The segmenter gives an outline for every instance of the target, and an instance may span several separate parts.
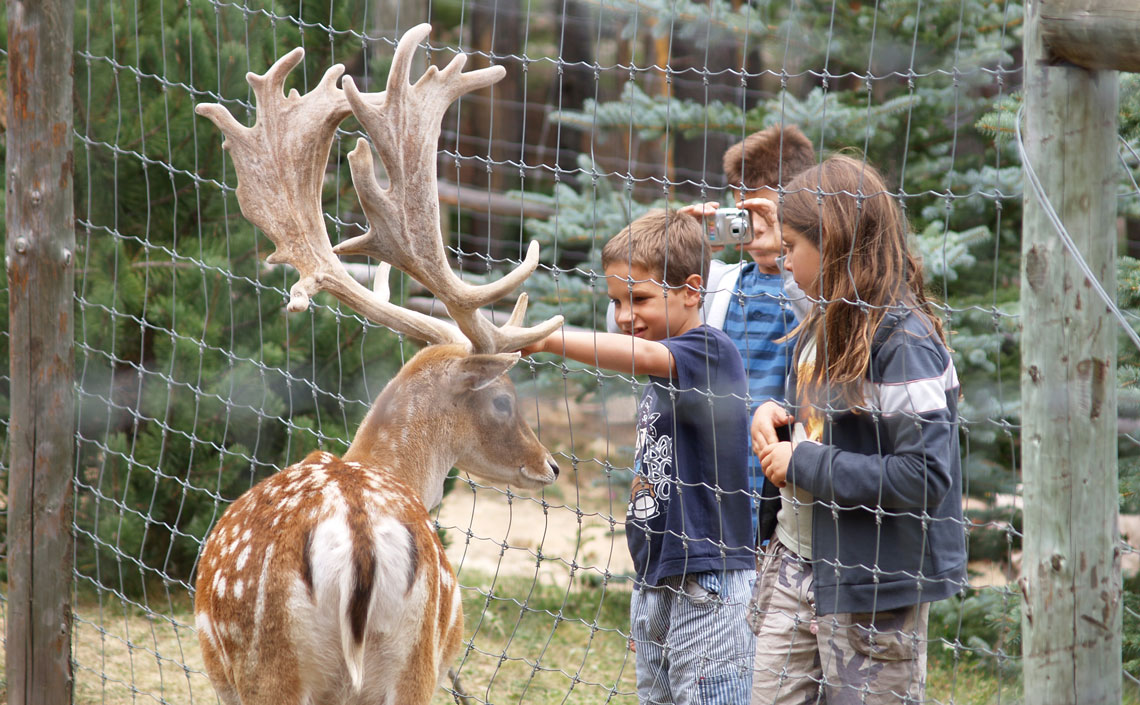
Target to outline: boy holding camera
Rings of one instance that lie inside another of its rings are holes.
[[[631,604],[631,640],[636,652],[636,672],[639,701],[647,704],[747,705],[750,697],[754,638],[745,618],[755,567],[747,472],[749,416],[739,391],[746,385],[739,351],[723,332],[702,324],[700,311],[703,280],[710,264],[706,232],[697,217],[659,209],[639,218],[604,245],[602,263],[619,334],[561,330],[524,349],[524,353],[548,352],[623,373],[648,375],[650,381],[639,405],[634,478],[626,520],[627,543],[637,572]]]
[[[766,399],[783,400],[788,369],[788,342],[779,342],[795,327],[797,317],[803,318],[809,303],[790,278],[785,278],[777,260],[781,250],[779,226],[776,217],[778,188],[817,163],[812,143],[797,126],[773,126],[752,134],[727,150],[722,161],[728,184],[738,192],[738,207],[751,215],[751,237],[736,235],[745,229],[726,222],[723,214],[718,219],[716,202],[684,207],[679,211],[701,217],[711,224],[709,239],[714,248],[738,243],[751,259],[732,265],[713,259],[706,285],[704,323],[724,331],[740,351],[748,378],[749,418]],[[750,487],[754,497],[761,498],[765,479],[756,455],[749,453]]]
[[[749,389],[754,407],[765,400],[782,398],[787,370],[787,343],[776,343],[796,325],[787,303],[800,304],[805,300],[792,281],[786,282],[777,261],[781,248],[776,212],[779,184],[788,183],[801,172],[815,165],[816,159],[813,145],[798,127],[777,125],[752,134],[726,151],[723,161],[726,180],[738,193],[738,207],[751,213],[752,238],[740,246],[751,260],[729,265],[719,262],[712,263],[706,290],[705,322],[726,332],[741,352],[749,378]],[[680,209],[697,215],[712,215],[719,204],[710,203]],[[719,239],[713,236],[715,248]]]

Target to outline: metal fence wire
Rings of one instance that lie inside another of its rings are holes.
[[[76,4],[74,35],[75,324],[74,613],[72,653],[75,703],[216,703],[202,664],[192,608],[197,556],[220,514],[247,488],[318,449],[342,453],[379,390],[420,347],[322,295],[302,314],[283,310],[297,272],[265,261],[274,246],[240,214],[235,170],[216,127],[193,112],[198,103],[221,103],[247,126],[256,115],[246,72],[261,73],[294,46],[306,52],[286,85],[304,94],[336,62],[365,90],[382,90],[398,37],[421,21],[434,28],[416,55],[416,73],[464,52],[471,66],[503,65],[503,81],[459,99],[446,114],[437,150],[443,232],[453,266],[466,281],[485,282],[518,265],[531,239],[542,244],[542,264],[526,284],[534,322],[559,313],[576,329],[605,331],[609,297],[600,254],[606,240],[651,208],[730,200],[724,156],[731,145],[765,127],[798,125],[820,159],[841,152],[879,168],[904,212],[962,384],[958,420],[968,577],[959,594],[931,605],[926,700],[938,703],[1014,703],[1022,698],[1020,565],[1022,541],[1019,286],[1022,168],[1015,126],[1021,99],[1023,7],[1015,1],[797,3],[666,0],[520,0],[344,1],[103,0]],[[527,417],[564,472],[542,491],[513,491],[456,473],[433,515],[461,584],[467,627],[460,655],[433,703],[636,702],[629,605],[636,578],[626,539],[640,397],[653,380],[537,354],[512,371]],[[1118,387],[1125,700],[1140,699],[1140,610],[1135,596],[1140,540],[1138,351],[1121,332]],[[346,160],[364,130],[351,118],[339,127],[324,178],[324,220],[334,244],[366,229]],[[1139,117],[1122,109],[1118,198],[1122,255],[1140,248]],[[1121,314],[1135,329],[1140,265],[1122,257],[1116,295]],[[399,275],[392,299],[431,312],[433,300],[413,279]],[[0,414],[0,473],[8,474],[9,413]],[[375,264],[359,257],[347,263],[354,276],[370,283]],[[1140,101],[1140,84],[1123,77],[1122,108]],[[2,289],[0,347],[8,353],[7,288]],[[8,410],[10,377],[0,377],[0,403]],[[815,497],[816,512],[845,509]],[[715,256],[731,263],[742,256],[731,248]],[[10,612],[5,578],[0,619]],[[875,552],[896,550],[885,534]]]

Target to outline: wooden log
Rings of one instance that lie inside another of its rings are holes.
[[[70,0],[7,0],[8,60],[6,258],[9,293],[11,402],[8,507],[7,703],[11,705],[57,705],[72,702],[71,646],[73,543],[72,530],[75,429],[73,340],[74,234],[72,159],[72,60],[74,3]]]
[[[1063,60],[1084,68],[1140,72],[1140,3],[1135,0],[1040,0],[1039,26],[1047,52],[1045,56],[1051,61]]]
[[[1022,574],[1023,678],[1026,705],[1119,705],[1122,691],[1120,563],[1116,552],[1118,491],[1117,476],[1116,323],[1063,243],[1027,175],[1025,181],[1021,284],[1022,346],[1022,477],[1024,484],[1024,529]],[[1050,61],[1042,32],[1043,2],[1029,3],[1025,35],[1024,130],[1027,169],[1032,166],[1046,195],[1094,274],[1108,292],[1115,292],[1118,76],[1114,71],[1094,71]]]

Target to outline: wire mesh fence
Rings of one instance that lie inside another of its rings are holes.
[[[535,321],[559,313],[577,329],[605,331],[609,297],[600,257],[605,240],[654,207],[733,199],[723,157],[730,146],[765,126],[799,126],[820,158],[843,151],[880,168],[908,220],[962,385],[958,419],[968,576],[961,592],[930,607],[926,696],[933,703],[993,703],[1020,700],[1020,591],[1016,585],[1021,549],[1018,270],[1022,177],[1014,130],[1019,101],[1022,6],[1015,2],[808,3],[651,0],[286,2],[110,1],[77,5],[75,31],[76,334],[75,601],[73,652],[76,703],[216,702],[204,671],[191,609],[197,556],[212,526],[242,491],[317,449],[342,453],[379,390],[420,347],[325,297],[299,315],[283,311],[296,272],[265,261],[273,245],[240,215],[234,169],[213,126],[193,113],[200,102],[221,103],[246,125],[256,116],[246,72],[261,73],[294,46],[307,52],[287,85],[304,94],[336,62],[365,90],[382,90],[397,38],[420,21],[433,24],[432,36],[417,54],[417,72],[465,52],[474,66],[502,65],[504,81],[458,100],[445,117],[437,151],[444,236],[457,271],[479,283],[518,265],[530,239],[542,243],[542,265],[526,285]],[[652,381],[542,354],[525,358],[514,373],[521,406],[564,474],[542,492],[517,492],[457,474],[434,516],[458,576],[468,625],[460,656],[434,702],[634,702],[637,688],[629,609],[637,572],[625,543],[638,450],[638,400]],[[1123,343],[1118,384],[1126,699],[1138,699],[1140,632],[1135,594],[1140,507],[1136,499],[1137,350]],[[324,178],[324,218],[333,243],[366,229],[346,157],[364,131],[352,118],[339,127]],[[1120,243],[1129,255],[1140,241],[1140,190],[1136,187],[1140,82],[1121,79]],[[1140,266],[1121,258],[1119,305],[1134,322]],[[432,311],[431,296],[411,278],[398,277],[392,297],[408,307]],[[348,265],[366,283],[376,271],[363,257]],[[732,263],[744,256],[731,248],[717,257]],[[9,378],[2,377],[0,399],[7,410]],[[7,459],[8,413],[0,424]],[[886,535],[878,550],[896,550]]]

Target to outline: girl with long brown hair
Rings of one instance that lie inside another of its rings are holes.
[[[965,585],[965,552],[961,505],[961,469],[957,432],[958,379],[939,318],[924,293],[921,263],[908,249],[908,228],[900,207],[873,166],[847,156],[836,156],[801,174],[789,185],[779,212],[786,268],[814,305],[795,331],[795,357],[788,383],[788,407],[769,401],[756,410],[752,427],[753,446],[771,489],[761,506],[760,539],[766,541],[749,621],[758,637],[752,703],[812,703],[822,690],[827,702],[898,703],[924,699],[928,604],[956,593]]]

